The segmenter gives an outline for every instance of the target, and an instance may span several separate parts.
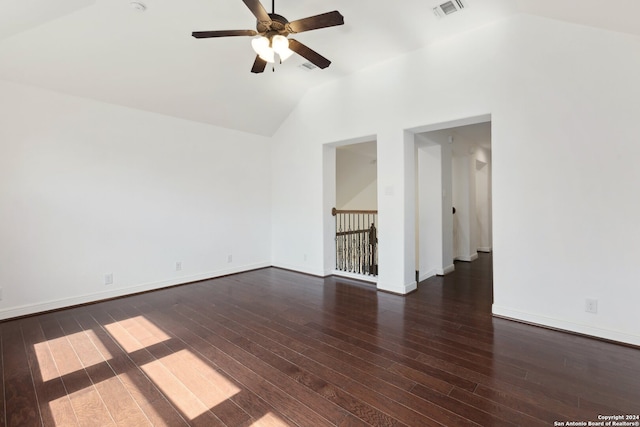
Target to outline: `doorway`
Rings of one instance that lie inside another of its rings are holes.
[[[418,282],[434,275],[445,275],[455,270],[454,261],[472,262],[478,258],[478,252],[492,252],[491,151],[491,121],[484,120],[474,123],[447,127],[415,133],[416,155],[416,262]]]
[[[378,225],[377,214],[377,149],[376,136],[372,135],[333,143],[325,144],[323,150],[323,179],[324,267],[325,275],[338,275],[376,283],[378,270],[376,229]]]
[[[332,212],[336,220],[336,249],[335,274],[342,275],[346,273],[369,278],[374,278],[378,276],[377,237],[378,220],[377,155],[377,141],[371,141],[341,146],[336,148],[336,201],[335,208]]]

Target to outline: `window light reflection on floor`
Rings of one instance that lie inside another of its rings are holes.
[[[106,325],[104,326],[109,333],[122,347],[126,352],[131,353],[161,342],[169,340],[171,338],[151,322],[142,316],[135,317]]]
[[[142,370],[155,385],[187,419],[194,420],[241,391],[236,385],[208,363],[187,349],[181,349],[141,366]],[[43,382],[68,375],[101,363],[108,363],[113,357],[100,337],[91,329],[35,344],[34,347]],[[50,401],[49,406],[56,425],[74,424],[82,420],[68,420],[69,414],[77,413],[80,408],[91,408],[90,413],[108,418],[110,411],[100,396],[106,390],[122,388],[122,399],[135,399],[145,410],[146,416],[161,422],[156,412],[146,412],[152,405],[136,390],[139,386],[123,373],[119,375],[113,372],[113,376]],[[146,351],[157,354],[151,347],[168,341],[172,338],[143,316],[138,316],[103,325],[104,329],[117,344],[127,353]],[[284,426],[288,424],[269,412],[252,425]],[[75,353],[75,348],[86,349],[81,355]],[[170,343],[163,350],[169,350]]]
[[[163,393],[184,415],[193,420],[205,412],[230,398],[241,390],[217,371],[187,350],[182,350],[142,366],[143,370]]]
[[[91,330],[87,330],[35,344],[34,348],[36,355],[43,382],[47,381],[70,374],[80,369],[86,368],[93,365],[84,366],[78,362],[74,364],[68,357],[66,364],[60,363],[56,364],[52,355],[53,353],[60,354],[64,351],[73,351],[70,347],[68,341],[76,341],[88,337],[91,341],[100,351],[106,357],[111,357],[110,353],[104,347],[95,333]],[[104,360],[96,360],[94,364],[100,363]],[[64,358],[58,357],[62,360]]]
[[[290,425],[284,421],[280,418],[270,412],[262,417],[251,424],[251,427],[286,427]]]
[[[65,395],[49,402],[49,406],[51,414],[56,426],[67,426],[76,425],[77,421],[74,415],[70,399],[67,395]]]
[[[110,419],[118,425],[142,426],[151,424],[157,427],[171,427],[168,423],[164,421],[155,409],[152,403],[142,391],[129,392],[133,389],[137,389],[137,385],[128,374],[120,374],[104,381],[82,389],[49,402],[49,408],[55,426],[98,425],[99,419],[106,420]],[[106,389],[113,389],[122,387],[123,392],[117,396],[115,401],[109,402],[112,406],[125,408],[129,404],[128,400],[135,400],[143,412],[127,412],[110,411],[101,402],[100,396],[96,392],[101,393]]]

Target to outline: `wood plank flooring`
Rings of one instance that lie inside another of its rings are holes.
[[[457,264],[455,273],[421,282],[418,291],[404,297],[378,292],[371,286],[338,277],[323,279],[270,268],[3,323],[0,324],[0,426],[305,426],[553,426],[555,421],[598,421],[598,415],[640,415],[640,350],[492,318],[491,256],[483,253],[476,262]]]

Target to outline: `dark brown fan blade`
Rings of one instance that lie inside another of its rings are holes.
[[[217,37],[240,36],[254,36],[258,34],[255,30],[223,30],[221,31],[204,31],[192,32],[192,36],[196,38],[210,38]]]
[[[288,26],[293,33],[298,33],[311,30],[340,25],[344,25],[344,17],[337,11],[336,11],[326,13],[290,22]]]
[[[267,62],[262,59],[257,55],[252,68],[251,71],[253,73],[260,73],[264,72],[265,68],[266,68]]]
[[[289,48],[309,61],[318,67],[322,69],[326,68],[332,63],[330,61],[308,47],[294,39],[289,39]]]
[[[269,15],[259,0],[243,0],[246,6],[248,7],[259,22],[265,22],[270,23],[271,19]]]

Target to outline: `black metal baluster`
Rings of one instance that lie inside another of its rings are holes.
[[[335,228],[336,232],[335,241],[335,254],[336,252],[335,259],[335,269],[339,271],[339,258],[340,260],[339,253],[340,253],[339,248],[339,224],[338,226],[339,216],[335,214]]]
[[[377,241],[376,237],[377,223],[377,211],[338,211],[334,208],[331,213],[336,217],[335,223],[336,231],[336,258],[335,265],[337,271],[342,271],[365,275],[377,276]]]
[[[364,234],[365,240],[365,248],[364,252],[365,264],[365,274],[370,275],[371,273],[370,269],[369,256],[369,252],[370,250],[369,245],[370,245],[368,232]],[[369,224],[370,218],[370,214],[366,214],[366,224]]]

